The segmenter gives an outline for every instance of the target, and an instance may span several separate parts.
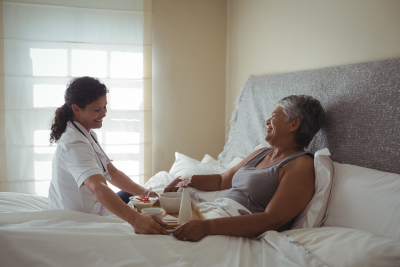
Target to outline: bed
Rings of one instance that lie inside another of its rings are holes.
[[[47,210],[47,198],[19,193],[5,192],[0,193],[0,266],[136,266],[241,266],[400,266],[400,140],[398,119],[400,114],[398,102],[400,98],[400,59],[387,60],[267,76],[249,77],[239,95],[231,122],[231,130],[228,141],[217,160],[206,154],[201,162],[176,152],[176,160],[170,170],[158,173],[147,182],[145,187],[152,187],[158,192],[176,176],[187,172],[193,174],[222,173],[259,147],[268,146],[263,140],[265,120],[274,109],[278,99],[291,94],[309,94],[319,99],[327,112],[327,122],[307,149],[315,153],[316,187],[313,200],[297,218],[292,229],[281,233],[268,231],[257,238],[244,238],[228,236],[208,236],[196,243],[178,241],[172,236],[148,236],[135,234],[131,226],[115,216],[104,217],[71,211],[57,210]],[[197,204],[223,196],[224,192],[205,192],[191,189],[192,201]]]

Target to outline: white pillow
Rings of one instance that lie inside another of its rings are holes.
[[[297,216],[293,224],[291,229],[319,227],[324,219],[333,181],[334,171],[334,167],[333,163],[328,156],[330,155],[329,150],[326,148],[316,152],[314,155],[314,166],[316,178],[315,181],[315,191],[314,195],[312,199],[305,209]]]
[[[181,154],[177,152],[175,152],[175,157],[176,159],[174,163],[169,172],[169,174],[173,175],[176,177],[181,176],[185,174],[199,175],[202,174],[215,174],[220,173],[216,169],[206,164],[202,163],[183,154]]]
[[[154,192],[158,194],[164,193],[163,192],[165,187],[170,183],[176,178],[175,176],[168,173],[164,171],[160,172],[159,172],[148,180],[143,187],[147,189],[148,189],[151,187]]]
[[[223,173],[232,168],[238,164],[243,160],[243,158],[237,157],[225,166],[224,166],[221,164],[215,159],[209,155],[207,154],[205,154],[205,155],[201,162],[205,164],[209,165],[216,169],[222,173]]]
[[[228,169],[217,161],[217,160],[210,156],[211,155],[205,154],[204,158],[202,159],[201,163],[206,164],[210,166],[211,166],[216,169],[221,173],[223,173],[227,171]]]
[[[292,237],[316,257],[331,267],[352,267],[356,266],[371,267],[380,266],[378,267],[400,266],[400,242],[390,239],[372,234],[364,231],[346,228],[330,227],[322,227],[320,228],[304,229],[290,230],[283,233]]]
[[[378,235],[398,240],[400,240],[400,175],[346,164],[334,163],[335,167],[335,179],[327,211],[327,217],[322,226],[330,226],[351,228],[363,230]]]
[[[231,162],[226,165],[226,167],[228,170],[234,167],[239,164],[239,163],[243,161],[243,158],[237,157],[235,158],[231,161]]]

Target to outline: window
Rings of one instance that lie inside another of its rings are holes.
[[[108,101],[108,112],[101,129],[96,129],[99,141],[115,166],[141,185],[150,176],[149,163],[151,159],[151,126],[151,65],[151,41],[147,40],[150,32],[147,22],[151,13],[146,11],[149,2],[136,0],[126,1],[50,1],[31,0],[22,2],[17,1],[3,2],[5,74],[5,118],[7,169],[7,191],[30,193],[47,196],[52,173],[52,160],[56,145],[49,146],[50,127],[56,108],[62,106],[66,85],[71,78],[81,76],[91,76],[99,78],[109,88]]]

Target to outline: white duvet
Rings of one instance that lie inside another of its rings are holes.
[[[393,239],[363,231],[355,229],[339,227],[320,227],[316,228],[306,228],[287,231],[283,233],[289,236],[298,242],[297,244],[302,246],[317,258],[331,267],[355,267],[359,266],[366,267],[400,267],[400,243],[394,235]],[[207,192],[191,188],[191,201],[200,207],[198,203],[211,202],[218,198],[222,198],[227,190],[211,192]],[[176,177],[164,172],[160,172],[146,183],[145,187],[149,188],[151,186],[158,192],[162,192],[165,185],[172,181]],[[253,254],[260,255],[260,253],[254,253],[258,246],[254,246],[252,250]]]
[[[114,216],[104,217],[72,211],[56,210],[47,210],[47,198],[16,193],[0,193],[0,266],[199,266],[357,266],[400,266],[400,242],[370,234],[366,232],[352,229],[330,227],[292,230],[282,233],[271,231],[266,232],[264,237],[258,240],[231,236],[209,236],[196,243],[179,241],[172,236],[150,235],[137,235],[129,224]],[[168,173],[163,172],[158,174],[146,184],[146,187],[152,186],[159,191],[171,178]]]
[[[104,217],[72,211],[58,210],[47,210],[47,199],[42,197],[13,193],[0,193],[0,266],[173,266],[326,266],[321,261],[314,257],[290,237],[271,231],[262,240],[228,236],[209,236],[196,243],[179,241],[174,236],[148,235],[137,235],[131,226],[115,216]]]

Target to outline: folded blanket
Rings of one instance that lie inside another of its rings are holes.
[[[162,216],[162,220],[165,222],[178,222],[178,218],[176,218],[167,214],[165,214]]]
[[[207,219],[223,217],[229,217],[245,215],[252,214],[249,210],[239,203],[235,201],[228,198],[219,198],[211,202],[203,202],[196,205],[205,217]]]

